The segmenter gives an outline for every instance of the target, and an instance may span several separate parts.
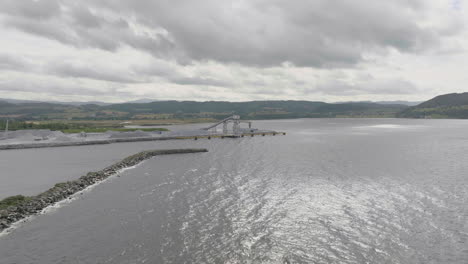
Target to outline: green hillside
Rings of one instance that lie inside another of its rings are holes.
[[[408,107],[407,106],[394,104],[381,104],[364,102],[332,104],[322,102],[300,101],[267,101],[233,102],[212,101],[208,102],[182,101],[158,101],[149,103],[127,103],[102,106],[90,104],[82,106],[46,103],[13,103],[0,102],[0,118],[12,118],[18,120],[143,120],[166,119],[221,119],[229,115],[237,114],[246,119],[267,119],[290,118],[321,117],[394,117],[396,113]]]
[[[453,93],[451,94],[441,95],[413,107],[410,107],[397,114],[397,117],[412,118],[447,118],[468,119],[468,93]]]

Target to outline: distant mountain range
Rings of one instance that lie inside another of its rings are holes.
[[[10,99],[0,98],[0,101],[17,104],[26,103],[49,103],[54,104],[75,105],[82,105],[93,104],[103,106],[113,104],[111,103],[104,102],[98,101],[86,101],[82,102],[78,101],[65,102],[59,101],[50,101],[30,100],[26,100]],[[159,100],[151,99],[137,99],[139,100],[129,101],[124,103],[147,103],[157,101]]]
[[[50,101],[30,100],[22,100],[12,99],[0,98],[0,101],[6,102],[14,104],[18,104],[37,103],[48,103],[52,104],[71,105],[84,105],[88,104],[105,105],[109,105],[112,103],[108,103],[97,101],[77,102],[68,102],[54,101]]]
[[[184,101],[156,101],[145,99],[119,104],[108,104],[100,102],[81,102],[77,103],[53,102],[44,102],[0,99],[0,118],[10,118],[20,120],[129,120],[156,119],[220,119],[236,113],[246,119],[312,118],[317,117],[393,117],[426,118],[468,118],[468,93],[443,95],[417,105],[416,102],[397,101],[389,102],[357,102],[331,103],[307,101],[267,101],[233,102],[212,101],[206,102]]]
[[[219,119],[234,114],[240,115],[246,119],[268,119],[314,117],[390,117],[409,106],[396,104],[381,104],[362,102],[333,104],[321,102],[301,101],[262,101],[240,102],[228,102],[214,101],[206,102],[184,101],[158,101],[147,103],[128,103],[104,105],[92,104],[72,105],[68,104],[41,102],[0,102],[0,118],[12,118],[22,120],[56,120],[60,119],[71,120],[100,120],[117,119],[121,120],[140,119],[199,119],[204,118]]]
[[[28,100],[8,99],[4,98],[0,98],[0,102],[1,101],[17,104],[26,103],[49,103],[54,104],[77,105],[83,105],[92,104],[104,106],[105,105],[110,105],[114,103],[103,102],[99,101],[75,101],[71,102],[53,101]],[[412,106],[422,103],[421,102],[403,101],[348,101],[346,102],[334,102],[333,104],[356,103],[366,103],[387,104],[385,105],[391,104],[396,105],[396,104]],[[124,103],[148,103],[162,101],[160,100],[144,98],[143,99],[139,99],[131,101],[123,102]],[[117,104],[122,104],[121,102]]]

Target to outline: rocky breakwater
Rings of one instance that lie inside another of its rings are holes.
[[[11,224],[41,211],[45,208],[67,198],[91,185],[101,181],[117,173],[122,169],[137,165],[137,164],[154,156],[161,155],[190,153],[207,152],[207,149],[170,149],[166,150],[158,150],[144,151],[126,158],[100,171],[94,172],[90,172],[76,180],[56,184],[55,186],[44,192],[36,196],[26,197],[20,195],[7,198],[0,202],[0,231],[1,231],[11,226]]]

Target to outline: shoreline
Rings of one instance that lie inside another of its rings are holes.
[[[243,133],[238,135],[230,134],[204,134],[198,135],[176,136],[145,137],[121,138],[95,140],[83,141],[61,142],[32,143],[4,144],[0,144],[0,150],[26,149],[35,148],[64,147],[71,146],[99,145],[118,143],[133,142],[152,141],[175,140],[193,139],[195,140],[204,138],[208,139],[215,138],[233,138],[248,137],[270,135],[285,135],[285,132],[267,131],[258,131],[260,132]]]
[[[46,191],[34,196],[27,197],[16,204],[12,205],[0,210],[0,232],[10,227],[15,223],[35,214],[39,213],[46,208],[61,202],[81,191],[114,175],[122,170],[136,165],[155,156],[160,155],[195,153],[209,152],[207,149],[168,149],[164,150],[157,150],[143,151],[136,154],[132,155],[97,172],[90,172],[76,180],[56,184],[51,188]]]

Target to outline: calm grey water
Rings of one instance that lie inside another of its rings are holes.
[[[13,150],[0,151],[0,199],[10,196],[19,194],[28,195],[34,195],[42,192],[50,188],[56,183],[76,179],[90,171],[98,171],[126,157],[144,150],[151,149],[176,148],[192,146],[198,146],[203,147],[204,143],[181,141],[156,141],[152,142],[145,142],[123,143],[108,145],[96,145],[73,147],[43,148],[35,149]]]
[[[36,217],[0,239],[0,263],[468,263],[468,121],[444,120],[348,119],[312,119],[255,122],[260,128],[288,131],[288,136],[246,138],[242,139],[185,141],[144,144],[118,144],[105,146],[53,149],[45,149],[41,152],[23,151],[13,154],[2,154],[1,167],[27,166],[31,159],[53,153],[53,159],[45,159],[47,169],[41,168],[37,177],[44,179],[57,167],[63,173],[68,162],[72,174],[105,166],[131,152],[172,145],[190,147],[208,147],[209,153],[156,157],[97,186],[74,201],[54,211]],[[2,173],[1,184],[11,180]],[[80,163],[72,160],[81,157],[88,157]]]

